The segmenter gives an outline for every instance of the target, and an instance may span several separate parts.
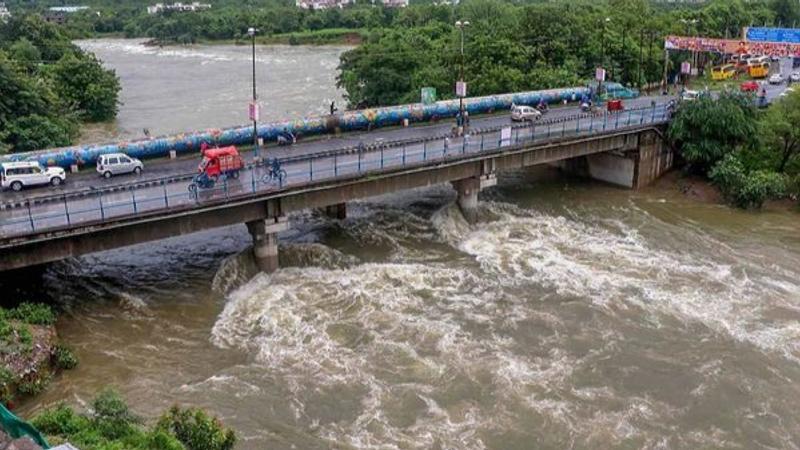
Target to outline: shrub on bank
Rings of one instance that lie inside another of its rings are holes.
[[[83,450],[117,449],[138,450],[232,450],[236,440],[235,434],[232,430],[226,429],[218,419],[209,416],[199,409],[183,409],[176,406],[163,415],[155,426],[147,428],[141,419],[131,412],[127,404],[119,394],[112,390],[103,390],[92,403],[93,413],[86,415],[78,414],[69,406],[62,404],[39,414],[33,420],[33,425],[48,436],[52,442],[68,441]]]
[[[0,402],[9,403],[19,395],[28,396],[35,395],[43,391],[55,370],[74,368],[77,364],[77,359],[67,347],[57,344],[57,338],[54,326],[56,315],[48,305],[29,303],[23,303],[12,309],[0,309],[0,363],[3,367],[0,371]]]

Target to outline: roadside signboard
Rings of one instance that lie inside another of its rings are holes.
[[[428,105],[432,104],[436,102],[436,89],[432,87],[423,87],[421,90],[421,103]]]
[[[249,117],[251,121],[258,121],[259,119],[259,109],[258,104],[254,102],[250,102],[249,105]]]
[[[456,84],[456,95],[459,97],[466,97],[467,90],[467,86],[466,82],[460,81],[459,80]]]
[[[595,75],[595,79],[598,81],[605,81],[606,77],[606,70],[603,68],[598,67],[596,70]]]
[[[500,146],[503,147],[511,145],[511,133],[512,129],[510,126],[506,126],[501,129],[501,142]]]
[[[681,65],[681,74],[687,74],[685,75],[691,74],[691,64],[688,62],[682,62]]]
[[[790,28],[776,28],[754,27],[746,28],[745,35],[747,41],[752,42],[786,43],[793,44],[800,44],[800,29]]]

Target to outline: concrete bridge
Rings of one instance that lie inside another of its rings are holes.
[[[287,215],[308,208],[325,208],[328,213],[343,219],[348,201],[436,184],[451,183],[458,193],[458,203],[467,220],[474,219],[480,190],[495,184],[498,172],[543,164],[558,164],[563,169],[630,188],[645,186],[672,166],[672,152],[661,140],[667,119],[664,99],[646,100],[621,113],[582,114],[575,108],[565,108],[534,124],[511,124],[507,115],[473,119],[470,133],[464,137],[450,137],[448,124],[380,131],[283,148],[273,152],[289,175],[282,181],[267,181],[268,166],[256,162],[248,165],[242,176],[193,195],[186,189],[191,173],[187,170],[196,160],[166,162],[153,168],[154,176],[141,179],[121,178],[105,185],[94,178],[78,178],[73,185],[56,195],[25,191],[0,205],[0,270],[9,270],[244,222],[253,237],[256,261],[261,269],[268,272],[278,267],[278,233],[288,227]],[[368,145],[355,147],[349,144],[355,139]]]

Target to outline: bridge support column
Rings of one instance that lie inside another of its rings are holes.
[[[342,220],[346,219],[347,215],[346,213],[347,209],[346,207],[346,203],[339,203],[337,204],[329,205],[324,208],[325,215],[330,218],[335,219]]]
[[[464,217],[469,223],[473,223],[477,222],[478,202],[478,193],[483,189],[497,184],[497,180],[494,174],[478,177],[474,177],[453,181],[452,183],[458,195],[457,199],[457,203]]]
[[[285,216],[267,219],[247,222],[248,229],[253,239],[253,250],[255,261],[259,269],[266,273],[271,273],[279,269],[278,251],[278,233],[288,229],[288,222]]]

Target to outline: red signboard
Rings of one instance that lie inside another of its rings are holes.
[[[667,36],[665,40],[665,49],[670,50],[681,50],[730,54],[744,54],[785,57],[786,56],[800,56],[800,44],[760,42],[750,42],[738,40],[695,37]]]

